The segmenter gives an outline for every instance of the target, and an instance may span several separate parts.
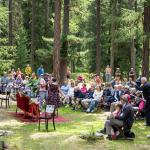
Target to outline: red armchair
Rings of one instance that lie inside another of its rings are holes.
[[[30,102],[30,98],[29,97],[24,95],[20,93],[17,93],[16,95],[17,105],[16,112],[17,114],[17,110],[18,108],[22,110],[23,111],[25,116],[27,115],[32,117],[36,117],[36,119],[39,115],[39,105],[33,102]]]

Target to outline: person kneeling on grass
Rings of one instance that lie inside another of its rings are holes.
[[[120,114],[122,109],[122,104],[116,104],[115,109],[115,111],[110,114],[107,118],[107,120],[110,120],[115,117],[119,117]],[[119,131],[118,131],[114,128],[112,128],[111,131],[111,138],[113,139],[117,139],[115,138],[119,135]]]
[[[97,86],[94,92],[93,97],[93,98],[90,102],[89,108],[88,108],[86,112],[89,113],[90,112],[94,112],[94,109],[98,103],[99,102],[100,102],[103,95],[103,91],[102,91],[100,86]]]
[[[126,95],[122,95],[124,96],[121,96],[121,99],[122,109],[120,114],[116,116],[112,114],[111,117],[111,119],[105,121],[105,125],[103,130],[100,131],[100,133],[104,133],[108,135],[107,138],[111,140],[112,139],[111,132],[112,134],[112,130],[115,126],[115,128],[121,128],[119,129],[123,128],[124,132],[124,134],[127,138],[127,136],[130,137],[130,133],[131,133],[130,131],[132,127],[134,120],[134,112],[131,104],[128,103],[128,97]]]

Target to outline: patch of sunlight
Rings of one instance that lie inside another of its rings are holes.
[[[76,142],[82,139],[78,138],[80,137],[76,135],[72,135],[74,136],[71,136],[66,139],[62,142],[64,144]]]
[[[14,120],[8,120],[0,122],[0,127],[10,126],[14,127],[18,126],[17,127],[24,125],[24,123],[18,122],[19,121],[12,119]]]
[[[43,138],[43,139],[56,136],[62,135],[62,133],[58,132],[50,132],[48,133],[35,133],[30,135],[30,138],[36,140],[36,139],[40,139]]]

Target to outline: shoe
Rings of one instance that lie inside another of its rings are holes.
[[[97,132],[95,134],[96,137],[103,137],[104,135],[104,134]]]
[[[114,135],[111,135],[111,139],[114,140],[116,140],[117,136],[116,138],[116,134],[112,134]]]
[[[71,110],[75,110],[74,106],[72,109],[71,107]]]
[[[144,124],[144,126],[150,126],[150,124]]]
[[[110,136],[109,134],[106,138],[106,139],[111,140],[112,140],[111,134]]]
[[[89,110],[88,108],[86,112],[89,113],[90,112],[90,108]]]
[[[69,107],[68,103],[65,107],[66,108],[68,108]]]
[[[101,131],[96,131],[99,133],[106,134],[106,130],[104,129],[99,130]]]
[[[150,135],[146,135],[148,136],[146,137],[150,139]]]

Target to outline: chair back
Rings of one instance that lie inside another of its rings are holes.
[[[29,111],[29,107],[30,99],[28,96],[23,95],[22,98],[22,108],[21,109],[27,112]]]
[[[55,105],[46,105],[45,114],[46,119],[48,117],[50,116],[48,115],[53,116],[55,115]]]

